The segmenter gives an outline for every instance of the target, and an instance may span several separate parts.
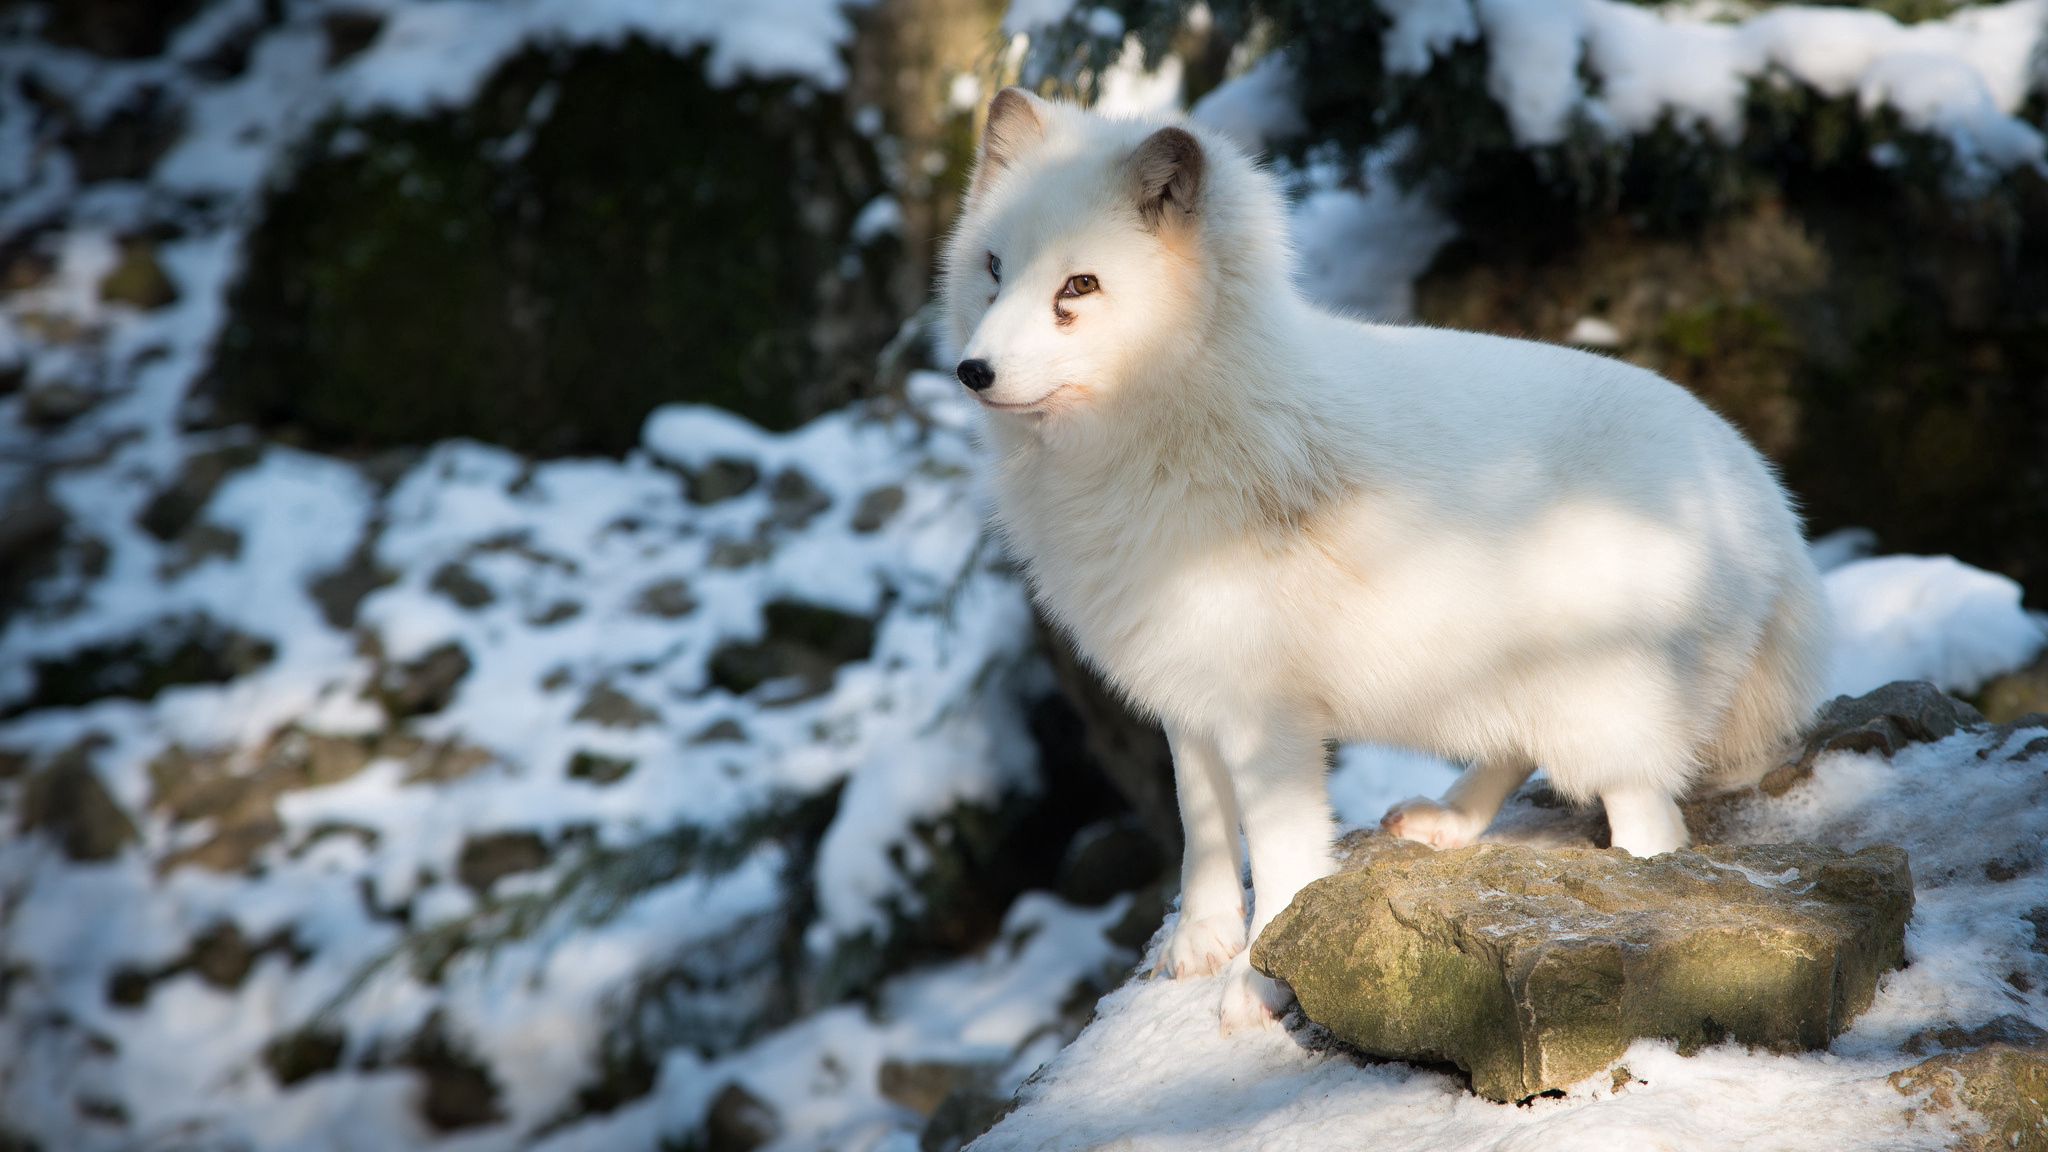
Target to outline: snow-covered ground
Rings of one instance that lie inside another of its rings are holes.
[[[1948,1148],[1970,1117],[1920,1111],[1888,1079],[1927,1056],[1901,1048],[1913,1036],[1947,1027],[1975,1028],[2008,1015],[2048,1028],[2048,958],[2034,922],[2048,902],[2048,724],[2014,731],[1966,732],[1886,758],[1873,753],[1824,753],[1810,779],[1781,797],[1745,800],[1722,836],[1730,843],[1818,842],[1852,850],[1878,843],[1905,847],[1915,876],[1915,911],[1907,931],[1907,967],[1884,978],[1873,1006],[1825,1052],[1776,1056],[1726,1044],[1681,1058],[1669,1042],[1638,1041],[1620,1062],[1628,1076],[1597,1075],[1562,1097],[1501,1106],[1471,1095],[1455,1075],[1393,1063],[1368,1063],[1281,1028],[1223,1037],[1216,1024],[1223,977],[1192,981],[1135,980],[1101,1001],[1091,1027],[1021,1091],[1021,1106],[975,1147],[986,1152],[1083,1147],[1131,1149],[1372,1148],[1398,1152],[1444,1149],[1666,1150],[1718,1148],[1813,1150]],[[1837,666],[1859,692],[1901,673],[1958,688],[2013,655],[2030,656],[2043,646],[2043,624],[2018,609],[2016,587],[1944,558],[1887,557],[1851,563],[1829,574],[1835,611],[1856,620],[1838,647]],[[1366,822],[1422,783],[1410,755],[1351,748],[1332,780],[1333,799],[1347,821]]]

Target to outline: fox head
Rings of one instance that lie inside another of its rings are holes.
[[[1244,277],[1228,275],[1229,245],[1219,245],[1215,217],[1250,186],[1254,199],[1279,199],[1250,162],[1227,144],[1182,126],[1110,119],[1046,101],[1019,88],[1006,88],[993,99],[966,202],[943,259],[942,298],[961,356],[956,375],[981,404],[997,413],[1041,419],[1074,419],[1177,372],[1199,349],[1231,290],[1248,287]],[[1254,230],[1268,249],[1279,248],[1262,211],[1252,211]]]

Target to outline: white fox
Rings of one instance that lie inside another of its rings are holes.
[[[1289,993],[1249,967],[1247,944],[1307,884],[1333,870],[1324,742],[1371,741],[1423,748],[1472,765],[1440,802],[1410,801],[1387,815],[1389,831],[1445,848],[1472,842],[1538,764],[1567,797],[1604,802],[1615,847],[1641,856],[1682,848],[1688,836],[1675,799],[1696,785],[1747,783],[1775,764],[1819,703],[1829,637],[1825,601],[1795,513],[1767,463],[1733,428],[1677,385],[1620,361],[1554,346],[1454,331],[1364,324],[1316,309],[1294,287],[1282,195],[1271,178],[1227,141],[1196,126],[1107,119],[1009,88],[993,100],[970,192],[945,257],[942,291],[966,386],[984,407],[996,519],[1045,610],[1103,675],[1168,731],[1186,839],[1180,914],[1161,959],[1179,977],[1228,972],[1221,1011],[1225,1030],[1271,1018]],[[1249,862],[1254,897],[1248,925],[1241,876]]]

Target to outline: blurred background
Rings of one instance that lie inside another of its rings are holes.
[[[968,411],[926,301],[988,98],[1006,82],[1128,114],[1185,110],[1268,158],[1291,194],[1303,290],[1350,313],[1570,342],[1647,365],[1692,388],[1777,460],[1833,565],[1876,550],[1948,555],[2036,590],[2048,580],[2048,0],[1883,0],[1847,5],[1399,0],[0,0],[0,1113],[0,1149],[953,1149],[975,1136],[1129,970],[1172,901],[1178,838],[1163,740],[1109,697],[1033,616],[1017,576],[981,529]],[[1341,818],[1370,824],[1390,800],[1440,788],[1451,769],[1427,758],[1345,749],[1331,784]],[[2048,707],[2048,664],[1958,671],[1993,720]]]

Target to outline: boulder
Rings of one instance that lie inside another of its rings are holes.
[[[1469,1073],[1476,1093],[1506,1102],[1568,1087],[1608,1067],[1638,1037],[1675,1040],[1683,1052],[1728,1039],[1781,1052],[1824,1047],[1870,1004],[1880,975],[1901,964],[1913,896],[1905,854],[1885,845],[1851,853],[1813,845],[1715,846],[1641,859],[1610,851],[1487,843],[1443,853],[1371,832],[1347,838],[1343,870],[1306,888],[1260,937],[1251,955],[1256,968],[1291,985],[1307,1017],[1372,1056],[1455,1064]]]

